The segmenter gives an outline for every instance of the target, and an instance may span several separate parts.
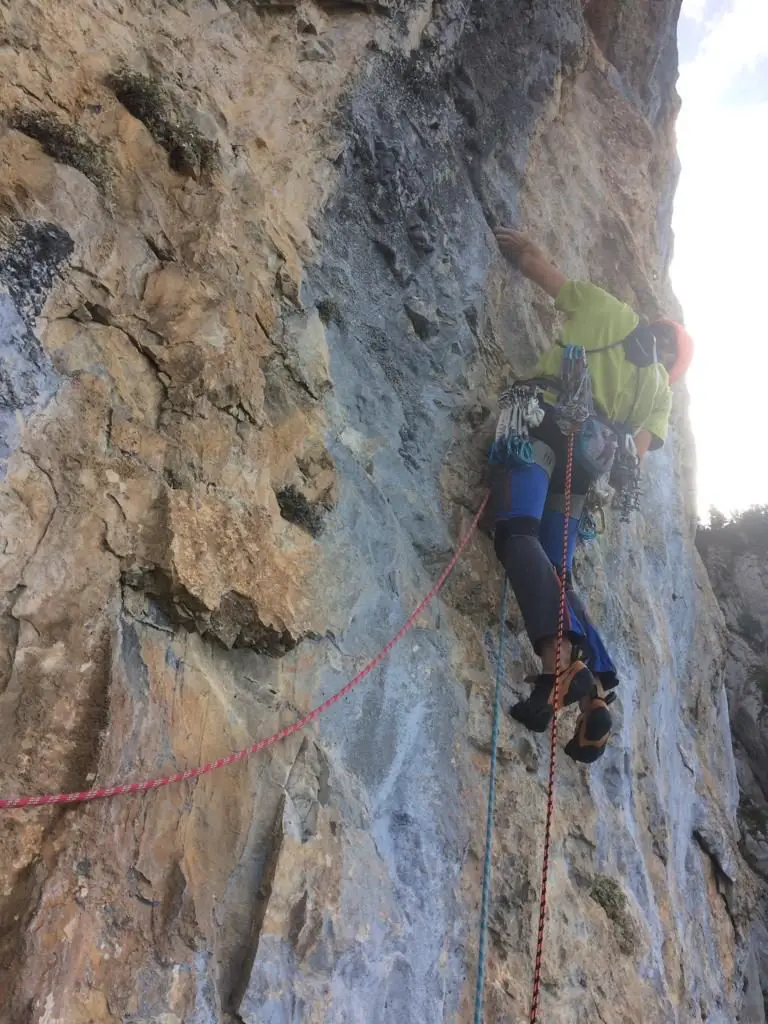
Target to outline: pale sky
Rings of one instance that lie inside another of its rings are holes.
[[[768,502],[768,0],[683,0],[679,29],[680,75],[678,87],[683,104],[676,128],[682,170],[674,207],[675,254],[671,270],[672,282],[696,345],[694,362],[688,374],[692,422],[697,444],[699,510],[705,520],[710,504],[727,513]]]

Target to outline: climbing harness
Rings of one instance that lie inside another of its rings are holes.
[[[539,402],[540,391],[536,383],[521,381],[504,390],[499,397],[500,412],[494,441],[489,454],[490,464],[507,467],[523,464],[528,466],[534,462],[534,454],[532,445],[529,439],[529,428],[538,426],[544,418],[544,412]]]
[[[585,348],[578,346],[564,346],[561,376],[561,391],[554,409],[554,415],[563,433],[575,440],[574,459],[596,480],[609,476],[611,486],[615,492],[612,507],[618,508],[621,523],[629,522],[631,513],[639,508],[640,488],[640,463],[631,427],[609,423],[595,412]],[[590,509],[583,533],[580,522],[579,533],[590,539],[605,529],[604,513],[600,505],[599,514],[601,525],[594,515],[596,508]],[[636,407],[640,389],[640,377],[637,373],[630,420]]]
[[[606,477],[615,491],[610,507],[618,509],[620,522],[628,523],[632,512],[639,508],[640,492],[640,463],[634,440],[634,429],[631,424],[637,406],[641,385],[640,369],[655,365],[655,337],[646,325],[640,325],[629,336],[595,351],[602,352],[623,344],[628,360],[637,366],[634,397],[627,423],[616,424],[595,409],[586,350],[583,346],[559,344],[563,351],[559,379],[539,378],[517,382],[503,392],[499,399],[500,412],[489,460],[492,465],[507,467],[534,464],[536,454],[528,431],[542,423],[545,413],[541,400],[546,390],[555,396],[554,417],[563,435],[575,435],[575,461],[596,480]],[[579,525],[579,536],[588,541],[605,531],[604,501],[601,506],[586,510]]]
[[[505,573],[501,600],[498,649],[491,745],[491,754],[487,810],[485,848],[483,869],[477,974],[476,983],[474,1024],[482,1024],[487,930],[491,882],[491,859],[494,825],[494,814],[499,726],[500,720],[501,692],[504,673],[504,628],[505,624],[508,581]]]
[[[0,810],[27,809],[44,806],[73,804],[130,794],[142,793],[180,782],[198,778],[220,768],[243,760],[302,730],[350,692],[377,666],[414,626],[422,613],[441,590],[477,528],[490,496],[487,492],[467,531],[461,539],[450,561],[437,581],[412,613],[398,632],[360,671],[352,680],[299,720],[270,736],[238,751],[201,766],[150,780],[78,792],[0,798]]]
[[[554,800],[557,730],[557,720],[560,703],[560,687],[556,685],[554,689],[553,714],[551,722],[547,801],[543,856],[540,889],[539,916],[529,1024],[537,1024],[541,985],[541,975],[547,903],[547,894]],[[567,454],[564,495],[565,499],[562,560],[560,575],[560,601],[559,605],[555,663],[555,678],[559,681],[561,665],[561,650],[565,634],[566,610],[566,590],[568,539],[573,472],[574,444],[573,432],[567,435]]]
[[[594,412],[591,380],[584,346],[566,345],[562,356],[559,386],[559,393],[554,409],[554,417],[563,434],[568,435],[579,434],[583,425]]]
[[[653,325],[641,322],[629,335],[610,344],[590,351],[596,354],[623,345],[626,360],[636,367],[634,397],[627,420],[620,424],[614,423],[595,410],[585,348],[557,342],[564,351],[561,367],[561,380],[554,385],[569,391],[565,398],[561,392],[554,412],[564,434],[571,432],[577,435],[575,454],[576,462],[596,478],[607,475],[615,492],[612,507],[618,510],[620,523],[629,523],[633,511],[639,510],[640,493],[640,462],[635,445],[633,421],[640,393],[641,383],[640,371],[654,366],[656,370],[656,394],[660,385],[660,368]],[[586,539],[591,539],[600,532],[594,519],[587,516],[583,532],[580,526],[579,534]],[[676,328],[679,347],[682,328],[670,321],[660,321]]]

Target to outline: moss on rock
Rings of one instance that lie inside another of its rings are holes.
[[[639,938],[635,924],[627,909],[627,898],[620,884],[613,878],[603,875],[598,875],[594,878],[590,895],[603,909],[616,928],[619,950],[629,956],[636,952],[639,946]]]
[[[168,90],[157,76],[145,74],[123,66],[118,68],[108,76],[107,83],[121,104],[148,129],[154,140],[166,150],[171,168],[178,173],[197,178],[213,172],[218,165],[218,144],[206,137],[178,107]]]
[[[106,190],[110,176],[109,163],[104,149],[79,128],[47,112],[17,109],[7,117],[10,127],[37,141],[47,155],[58,162],[73,167],[81,172],[102,191]]]

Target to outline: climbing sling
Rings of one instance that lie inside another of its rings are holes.
[[[640,370],[657,363],[655,337],[651,328],[641,324],[624,338],[591,352],[603,352],[623,344],[628,361],[636,367],[634,395],[628,416],[624,423],[616,423],[595,408],[586,351],[583,346],[557,344],[564,349],[560,378],[536,378],[517,382],[503,392],[499,399],[500,413],[489,459],[492,465],[507,467],[534,463],[534,451],[529,432],[541,423],[544,415],[540,400],[545,390],[556,396],[554,414],[562,433],[575,435],[574,459],[594,479],[607,478],[615,493],[612,504],[618,510],[620,521],[625,523],[639,506],[640,489],[639,460],[635,444],[633,424],[641,389]],[[589,540],[599,532],[594,516],[588,516],[584,529],[579,528],[579,535]]]

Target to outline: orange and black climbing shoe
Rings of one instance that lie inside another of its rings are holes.
[[[607,706],[615,697],[614,693],[606,694],[599,682],[593,690],[584,709],[578,718],[574,735],[565,747],[565,753],[575,761],[590,764],[599,759],[604,752],[611,732],[612,718]]]
[[[509,712],[512,717],[534,732],[546,732],[552,718],[555,691],[554,684],[555,678],[554,673],[545,673],[533,677],[534,687],[530,697],[514,705]],[[566,669],[561,672],[559,677],[560,707],[564,707],[579,701],[590,694],[596,686],[594,677],[583,662],[576,660]]]

